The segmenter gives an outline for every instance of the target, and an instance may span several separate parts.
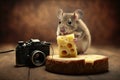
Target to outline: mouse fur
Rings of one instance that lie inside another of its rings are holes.
[[[59,21],[56,34],[58,35],[56,36],[64,35],[73,34],[75,35],[75,39],[74,40],[77,46],[78,55],[79,54],[85,53],[87,49],[88,49],[91,44],[91,37],[90,32],[88,28],[84,22],[83,22],[82,18],[83,14],[81,10],[79,9],[76,10],[72,13],[64,13],[62,9],[59,9],[58,12],[57,16],[59,20]]]

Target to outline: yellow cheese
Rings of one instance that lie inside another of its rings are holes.
[[[77,49],[75,48],[77,48],[75,43],[74,40],[74,34],[69,34],[71,35],[59,36],[57,37],[57,41],[59,53],[60,58],[61,57],[76,57],[77,55]]]

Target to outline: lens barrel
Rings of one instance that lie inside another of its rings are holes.
[[[36,50],[32,52],[32,58],[31,56],[32,64],[36,66],[40,66],[44,64],[45,62],[45,60],[46,56],[44,52],[37,50]]]

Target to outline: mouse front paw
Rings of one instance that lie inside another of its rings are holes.
[[[78,39],[76,38],[75,38],[72,40],[76,43],[74,44],[77,44]]]

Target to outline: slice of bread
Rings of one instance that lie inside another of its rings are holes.
[[[48,56],[46,60],[46,64],[45,67],[46,65],[46,70],[52,72],[56,73],[69,74],[88,74],[99,73],[108,71],[108,57],[101,55],[79,55],[76,57],[66,58],[62,58],[58,56],[60,55],[54,55],[52,56]]]
[[[75,43],[74,40],[74,34],[69,34],[71,35],[58,36],[57,39],[58,48],[59,52],[59,56],[62,57],[76,57],[77,55],[77,49],[75,48],[77,48]]]

